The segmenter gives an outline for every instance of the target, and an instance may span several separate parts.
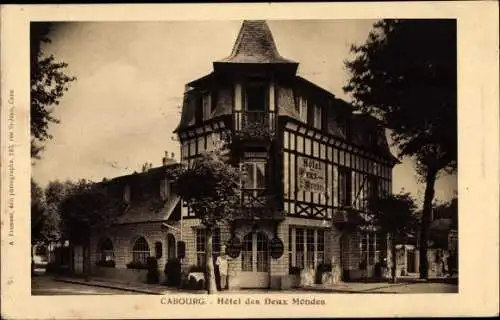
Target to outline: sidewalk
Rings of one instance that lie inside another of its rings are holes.
[[[292,292],[317,293],[384,293],[409,292],[408,286],[417,285],[429,285],[444,284],[453,286],[456,284],[450,283],[455,279],[443,279],[439,278],[426,280],[423,280],[413,277],[398,278],[398,283],[382,282],[341,282],[332,287],[326,287],[323,285],[317,285],[287,290],[251,289],[242,289],[235,291],[225,291],[217,293],[223,294],[272,293],[288,293]],[[116,279],[112,279],[93,277],[88,281],[84,280],[86,279],[69,277],[57,276],[53,279],[57,281],[101,287],[105,288],[122,290],[146,294],[160,295],[177,294],[206,294],[206,290],[188,290],[168,287],[160,284],[151,284],[121,281]]]
[[[135,282],[128,282],[116,279],[112,279],[95,277],[91,277],[89,281],[81,278],[62,276],[55,276],[54,279],[56,281],[79,284],[121,290],[147,294],[160,295],[173,294],[181,292],[187,294],[205,294],[206,290],[180,290],[176,288],[170,288],[164,285],[158,284],[150,284]]]

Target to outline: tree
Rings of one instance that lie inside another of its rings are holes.
[[[433,213],[434,219],[430,227],[429,232],[429,240],[433,243],[435,247],[443,249],[448,249],[449,242],[448,238],[451,230],[457,230],[458,226],[458,199],[455,197],[449,202],[437,205],[433,209]]]
[[[389,195],[385,197],[378,198],[378,197],[369,199],[368,204],[369,212],[367,222],[365,227],[378,229],[382,234],[389,235],[391,240],[392,280],[395,284],[397,282],[396,265],[396,244],[405,244],[406,240],[414,233],[416,228],[415,203],[409,193],[402,193],[395,195]]]
[[[191,166],[180,166],[174,173],[177,191],[183,200],[201,221],[205,228],[206,232],[206,252],[205,250],[207,289],[209,294],[216,292],[212,247],[213,235],[213,231],[216,226],[222,223],[230,221],[239,212],[241,199],[240,194],[241,187],[240,182],[243,174],[238,167],[234,166],[230,163],[229,158],[226,154],[227,145],[211,152],[202,154],[193,162]]]
[[[43,142],[52,138],[48,130],[49,123],[59,123],[59,120],[52,115],[53,111],[52,107],[59,105],[60,100],[69,87],[70,83],[77,79],[76,77],[65,75],[64,70],[68,65],[63,62],[57,62],[52,54],[47,56],[43,54],[42,45],[52,42],[48,36],[51,30],[51,24],[44,22],[32,22],[30,25],[30,68],[31,107],[30,111],[31,139],[31,155],[32,159],[39,159],[43,146]]]
[[[32,248],[37,245],[43,245],[59,240],[61,235],[60,230],[60,221],[58,212],[50,209],[49,202],[42,188],[31,178],[31,242]]]
[[[101,232],[109,228],[120,211],[120,201],[115,197],[110,197],[105,185],[85,180],[81,180],[74,184],[62,201],[60,208],[63,229],[71,243],[84,245],[84,260],[86,267],[86,275],[88,280],[90,270],[90,239],[92,232]]]
[[[417,173],[426,185],[424,199],[422,225],[420,237],[420,278],[428,279],[427,243],[430,222],[432,221],[432,206],[435,182],[441,172],[455,172],[457,164],[457,115],[456,22],[452,20],[435,20],[382,20],[377,22],[363,45],[353,45],[351,51],[355,57],[345,63],[350,78],[343,89],[352,96],[356,110],[373,115],[380,120],[382,125],[390,130],[393,141],[399,147],[399,158],[415,157]]]

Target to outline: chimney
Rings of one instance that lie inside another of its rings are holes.
[[[168,157],[168,151],[165,151],[165,155],[162,159],[163,166],[166,166]]]

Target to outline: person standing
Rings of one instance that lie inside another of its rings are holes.
[[[221,291],[227,289],[228,279],[228,259],[226,253],[225,246],[221,246],[221,254],[217,257],[216,264],[219,270],[219,282],[220,280],[219,286]]]

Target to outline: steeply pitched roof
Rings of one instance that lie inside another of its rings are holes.
[[[273,64],[296,64],[298,63],[284,58],[278,53],[272,34],[265,20],[245,20],[243,23],[230,56],[217,62],[220,63],[241,63],[264,64],[268,63]]]

